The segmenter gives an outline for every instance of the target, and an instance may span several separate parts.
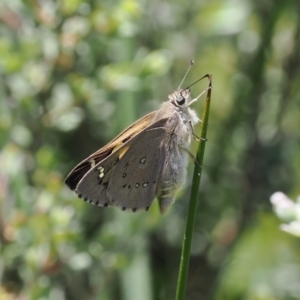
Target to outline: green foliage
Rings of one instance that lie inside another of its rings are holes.
[[[299,299],[299,247],[297,239],[279,230],[279,224],[271,214],[270,196],[279,189],[293,198],[300,194],[299,142],[300,114],[299,106],[300,24],[300,7],[298,1],[202,1],[188,2],[181,0],[173,2],[124,0],[119,2],[94,0],[36,1],[5,0],[0,3],[0,280],[0,299],[91,299],[174,299],[191,177],[168,214],[161,218],[155,203],[148,213],[128,214],[111,208],[107,210],[90,206],[77,198],[63,184],[64,178],[75,164],[102,146],[137,118],[157,108],[178,85],[191,59],[196,62],[185,83],[189,84],[207,73],[213,74],[213,98],[200,192],[201,203],[198,207],[186,299]],[[195,96],[206,88],[205,82],[193,86],[192,92]],[[202,115],[203,103],[200,99],[193,107]],[[195,154],[197,145],[193,142],[191,152]]]

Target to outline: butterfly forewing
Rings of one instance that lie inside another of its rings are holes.
[[[77,185],[87,172],[92,169],[95,165],[101,161],[106,157],[112,153],[113,149],[114,148],[109,148],[99,153],[95,153],[85,160],[83,161],[74,168],[70,173],[65,180],[65,182],[71,190],[75,190]]]
[[[163,155],[159,152],[165,150],[159,146],[165,134],[164,125],[167,119],[162,119],[147,128],[126,142],[124,145],[94,166],[92,169],[87,172],[79,182],[75,190],[76,194],[89,203],[101,206],[115,205],[123,209],[130,209],[135,210],[148,208],[151,204],[155,195],[156,185],[162,164],[160,160]],[[153,147],[153,153],[149,158],[148,166],[156,170],[156,173],[148,172],[150,176],[141,179],[141,184],[148,182],[150,183],[132,193],[128,185],[133,185],[133,183],[128,183],[125,195],[123,179],[129,180],[137,172],[141,172],[144,160],[138,153],[138,149],[145,147]],[[111,192],[117,190],[117,188],[112,189],[113,185],[120,186],[119,192]],[[124,176],[125,171],[130,172],[130,176]],[[149,191],[150,187],[151,193]]]
[[[95,205],[107,207],[107,206],[111,205],[109,200],[106,195],[106,191],[108,186],[108,182],[112,172],[115,166],[118,162],[118,152],[116,152],[111,154],[111,155],[107,157],[84,175],[84,176],[78,184],[75,190],[76,194],[85,201]]]
[[[65,180],[65,182],[71,190],[75,190],[78,184],[88,171],[89,171],[96,165],[107,157],[113,152],[115,148],[123,144],[132,138],[142,130],[148,126],[152,118],[153,118],[154,112],[153,112],[145,116],[140,119],[127,128],[109,143],[104,147],[100,149],[91,155],[86,159],[77,165],[70,173]]]

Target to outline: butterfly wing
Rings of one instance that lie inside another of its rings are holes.
[[[100,206],[106,206],[113,205],[124,209],[130,209],[134,211],[149,208],[155,196],[156,188],[165,155],[165,148],[161,146],[166,133],[164,126],[167,119],[162,119],[149,126],[129,140],[116,151],[112,153],[102,161],[97,164],[83,176],[77,185],[75,192],[87,202]],[[145,160],[145,155],[138,154],[144,150],[152,148]],[[138,182],[132,180],[138,178]],[[147,171],[143,170],[147,167]]]
[[[146,130],[140,134],[138,139],[134,142],[123,156],[112,172],[107,191],[107,196],[112,204],[124,210],[130,210],[134,212],[138,210],[148,210],[154,199],[157,189],[159,179],[166,155],[166,149],[163,142],[166,136],[166,130],[162,127],[158,127],[158,128]]]
[[[102,206],[106,207],[111,205],[109,200],[107,197],[106,192],[111,174],[119,160],[120,152],[121,149],[111,154],[97,164],[92,168],[85,173],[77,185],[75,189],[75,193],[81,198],[85,201],[98,206]]]
[[[153,112],[143,117],[131,125],[105,146],[94,153],[77,165],[69,174],[65,180],[66,185],[72,190],[75,190],[78,184],[83,177],[88,172],[96,165],[107,157],[119,148],[125,143],[132,138],[149,125],[150,122],[153,118],[155,112]]]

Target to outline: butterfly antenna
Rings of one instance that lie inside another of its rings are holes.
[[[190,64],[187,71],[186,72],[178,88],[179,89],[180,89],[185,79],[191,68],[194,63],[194,60],[192,60],[191,59]]]
[[[195,84],[205,78],[208,78],[210,81],[210,76],[211,75],[207,74],[205,75],[199,79],[192,83],[192,84],[185,88],[185,90],[188,89]]]
[[[207,74],[205,75],[186,88],[187,89],[188,89],[195,84],[201,80],[205,78],[208,78],[209,82],[209,87],[207,88],[202,92],[195,98],[190,101],[188,105],[189,106],[193,103],[197,101],[202,95],[212,88],[211,81],[211,75]]]

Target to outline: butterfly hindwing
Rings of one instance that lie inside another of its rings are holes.
[[[160,147],[162,141],[165,135],[164,125],[166,120],[162,119],[147,128],[125,143],[124,145],[94,166],[91,170],[87,172],[77,185],[75,192],[87,202],[100,206],[106,206],[113,205],[125,210],[126,209],[136,210],[149,208],[155,196],[156,187],[162,165],[164,147]],[[145,161],[140,153],[149,147],[153,147],[151,154]],[[133,176],[138,176],[140,182],[131,182]],[[147,166],[147,172],[142,172],[143,168]],[[136,183],[142,184],[136,189]],[[128,171],[128,177],[123,174]],[[126,183],[127,190],[123,187]],[[133,187],[128,188],[129,184]]]
[[[165,157],[165,147],[163,146],[163,141],[166,134],[165,130],[161,128],[160,128],[146,130],[140,134],[138,139],[133,143],[121,159],[112,172],[108,187],[107,193],[108,197],[113,204],[123,210],[130,210],[134,212],[138,210],[148,210],[152,203],[156,194],[157,186]]]

